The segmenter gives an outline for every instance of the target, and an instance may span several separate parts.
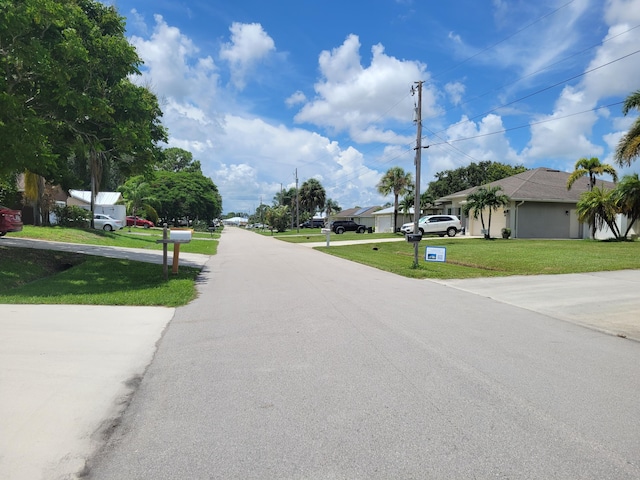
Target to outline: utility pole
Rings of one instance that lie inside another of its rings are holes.
[[[419,234],[419,219],[421,215],[420,192],[421,158],[422,142],[422,126],[421,121],[422,99],[422,89],[423,81],[414,82],[417,84],[418,100],[416,110],[417,133],[415,163],[416,170],[415,185],[414,210],[414,234]],[[419,266],[419,242],[414,242],[414,260],[413,267],[416,268]],[[416,93],[415,90],[412,86],[412,94]]]
[[[295,171],[296,187],[296,225],[297,233],[299,233],[299,197],[298,182],[298,178],[297,167]]]

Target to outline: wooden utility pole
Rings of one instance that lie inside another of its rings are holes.
[[[417,136],[416,146],[415,165],[416,170],[415,185],[414,212],[414,234],[419,234],[419,219],[421,215],[420,200],[420,186],[421,164],[421,153],[422,147],[421,143],[422,131],[421,117],[422,97],[422,87],[423,81],[418,81],[417,83],[418,100],[416,110]],[[414,242],[414,260],[413,267],[416,268],[419,266],[419,242]],[[412,92],[416,92],[415,91],[412,87]]]
[[[296,227],[298,234],[299,232],[299,197],[298,182],[298,178],[297,167],[295,171],[296,185]]]

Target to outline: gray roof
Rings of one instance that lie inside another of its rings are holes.
[[[381,208],[380,206],[371,206],[367,207],[356,207],[348,209],[343,210],[333,215],[336,217],[367,217],[372,215],[373,213]]]
[[[585,177],[575,182],[570,190],[567,189],[567,183],[570,173],[543,167],[533,169],[493,182],[483,186],[500,186],[503,192],[514,201],[562,202],[575,203],[579,200],[581,194],[588,190],[589,178]],[[477,190],[478,186],[458,192],[436,199],[437,203],[444,203],[467,196]],[[615,184],[609,181],[597,180],[596,185],[599,187],[614,188]]]

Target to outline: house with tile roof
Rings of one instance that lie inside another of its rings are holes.
[[[576,205],[582,193],[588,191],[589,185],[588,176],[576,182],[569,191],[566,186],[570,173],[543,167],[539,167],[487,184],[486,186],[500,186],[503,193],[511,199],[509,205],[492,213],[491,236],[499,236],[502,228],[510,228],[512,238],[558,238],[577,239],[590,237],[590,230],[588,226],[579,222],[576,213]],[[466,235],[480,236],[483,234],[480,218],[466,217],[461,213],[468,195],[476,191],[478,186],[438,198],[435,203],[444,214],[454,214],[460,216]],[[598,180],[596,186],[611,189],[616,186],[613,182]],[[488,210],[484,216],[486,221]]]
[[[356,207],[343,210],[332,215],[330,220],[352,220],[362,225],[369,227],[375,227],[375,220],[373,213],[381,209],[381,206],[370,206],[368,207]]]

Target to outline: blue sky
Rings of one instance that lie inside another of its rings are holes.
[[[422,80],[422,143],[430,148],[422,150],[422,192],[437,172],[489,160],[532,168],[542,166],[571,171],[578,158],[595,156],[613,165],[612,153],[621,135],[628,129],[637,112],[623,118],[620,103],[640,86],[640,0],[452,0],[446,3],[427,0],[257,0],[215,1],[116,0],[112,2],[127,20],[127,35],[145,63],[137,82],[148,86],[159,96],[170,137],[168,145],[190,150],[222,192],[224,212],[253,212],[260,202],[270,204],[278,191],[295,185],[296,169],[299,183],[315,177],[342,207],[381,205],[393,199],[379,196],[375,186],[386,170],[397,165],[415,174],[416,125],[414,119],[417,98],[410,89]],[[640,170],[638,165],[619,173]]]

